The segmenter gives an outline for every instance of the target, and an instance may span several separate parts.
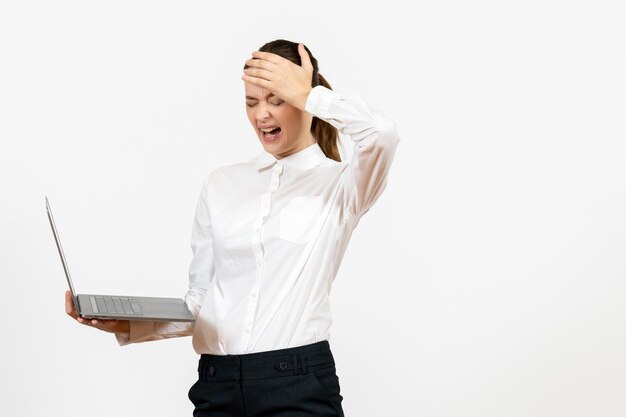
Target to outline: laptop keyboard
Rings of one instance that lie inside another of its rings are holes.
[[[136,315],[142,315],[142,310],[136,298],[129,297],[109,296],[89,296],[93,312],[100,314],[113,314]]]

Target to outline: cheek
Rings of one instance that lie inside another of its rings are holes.
[[[276,118],[280,125],[287,129],[292,131],[294,130],[298,130],[301,123],[299,119],[299,114],[295,112],[287,110],[283,110],[275,114]]]

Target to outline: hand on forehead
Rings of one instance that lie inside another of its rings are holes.
[[[251,97],[256,95],[257,99],[265,98],[271,93],[295,107],[301,110],[305,109],[307,97],[312,88],[312,77],[314,68],[304,45],[300,42],[298,49],[302,63],[302,67],[276,54],[256,51],[252,52],[253,58],[246,61],[247,65],[241,78],[245,81],[246,91]]]

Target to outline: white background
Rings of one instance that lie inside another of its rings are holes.
[[[44,195],[49,197],[77,291],[183,297],[187,287],[191,225],[202,181],[210,170],[255,156],[262,149],[245,113],[242,66],[253,50],[278,37],[307,44],[319,62],[320,70],[338,93],[358,94],[396,122],[402,139],[385,193],[357,227],[334,285],[331,347],[336,359],[346,416],[397,416],[458,417],[622,416],[626,414],[626,165],[626,78],[626,5],[617,1],[444,1],[421,3],[386,1],[376,6],[354,0],[347,2],[315,2],[5,1],[0,7],[0,286],[1,296],[0,415],[191,416],[187,390],[195,382],[197,358],[189,337],[118,347],[113,335],[80,326],[64,314],[65,279],[45,212]]]

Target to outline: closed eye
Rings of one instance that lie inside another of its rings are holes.
[[[281,103],[270,103],[276,106],[278,106],[284,103],[284,101],[279,102]],[[247,104],[248,107],[253,107],[257,104]]]

